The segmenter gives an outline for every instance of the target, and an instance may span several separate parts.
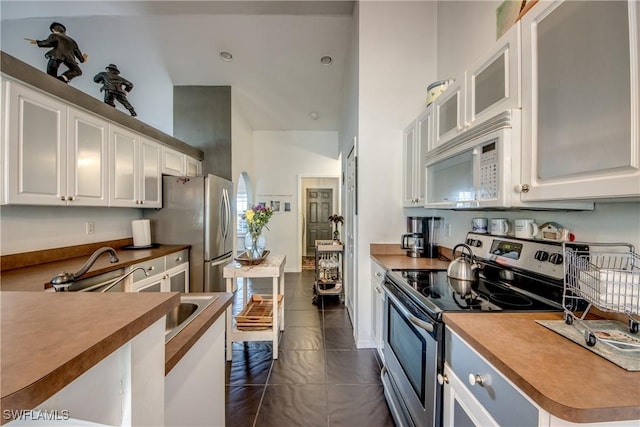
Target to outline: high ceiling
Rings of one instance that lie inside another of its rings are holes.
[[[350,0],[324,1],[121,1],[17,1],[1,0],[1,20],[17,20],[35,18],[73,18],[86,17],[107,19],[155,16],[161,28],[144,28],[153,34],[149,42],[159,44],[153,49],[166,57],[157,60],[166,67],[172,85],[231,85],[234,89],[234,99],[243,115],[254,130],[325,130],[334,131],[338,129],[346,62],[350,44],[354,2]],[[233,54],[233,60],[227,63],[218,55],[222,49]],[[326,65],[321,62],[322,56],[331,56],[332,64]]]

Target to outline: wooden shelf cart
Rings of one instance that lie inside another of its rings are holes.
[[[344,245],[340,242],[332,240],[315,240],[315,270],[314,291],[315,295],[312,303],[317,304],[318,297],[328,295],[340,296],[341,301],[344,299],[343,273],[344,267]]]
[[[235,281],[239,278],[250,278],[273,277],[272,295],[266,296],[253,295],[249,298],[246,281],[244,281],[242,302],[244,309],[234,320],[232,306],[227,307],[226,320],[227,325],[226,342],[226,361],[232,360],[232,342],[261,341],[273,341],[273,358],[278,359],[278,332],[284,330],[284,297],[285,287],[284,276],[285,256],[270,253],[262,263],[255,265],[243,265],[236,261],[227,264],[223,270],[223,275],[226,280],[226,292],[234,292],[237,288]],[[263,314],[271,313],[270,321]]]

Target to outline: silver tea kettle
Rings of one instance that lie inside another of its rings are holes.
[[[470,247],[465,244],[458,244],[453,249],[452,253],[454,260],[449,263],[447,270],[447,275],[448,277],[457,281],[470,282],[476,282],[476,270],[481,266],[475,262],[475,257]],[[455,253],[458,248],[462,248],[467,250],[468,254],[465,253],[463,249],[461,252],[461,257],[455,258]]]

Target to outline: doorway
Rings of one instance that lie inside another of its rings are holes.
[[[316,188],[312,189],[308,188],[306,192],[306,221],[305,225],[306,233],[306,252],[307,256],[315,256],[315,240],[331,240],[332,236],[331,222],[329,218],[333,213],[333,189],[329,188]]]
[[[301,269],[310,270],[315,269],[315,244],[316,236],[309,237],[308,228],[308,221],[309,215],[307,198],[309,190],[328,189],[332,190],[331,205],[331,210],[326,215],[323,213],[317,213],[318,218],[322,219],[327,221],[328,229],[331,231],[326,239],[332,239],[332,224],[327,218],[333,214],[342,214],[341,209],[341,181],[339,176],[301,176],[299,179],[298,189],[299,201],[298,207],[300,214],[298,218],[298,239],[300,257]]]

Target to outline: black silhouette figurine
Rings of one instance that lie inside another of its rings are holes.
[[[65,26],[57,22],[53,22],[50,26],[51,35],[45,40],[26,39],[32,44],[42,47],[53,48],[44,55],[48,59],[47,74],[57,78],[63,82],[67,83],[75,77],[82,75],[82,72],[76,61],[76,57],[83,64],[89,55],[82,54],[77,44],[73,39],[66,35],[66,30]],[[58,77],[58,68],[62,63],[69,69]]]
[[[98,73],[94,78],[94,82],[98,83],[102,83],[101,92],[104,91],[104,102],[114,107],[115,107],[114,100],[118,100],[130,113],[132,117],[137,115],[133,107],[128,101],[125,95],[133,89],[133,84],[121,76],[117,66],[113,64],[109,64],[105,69],[107,71]]]

